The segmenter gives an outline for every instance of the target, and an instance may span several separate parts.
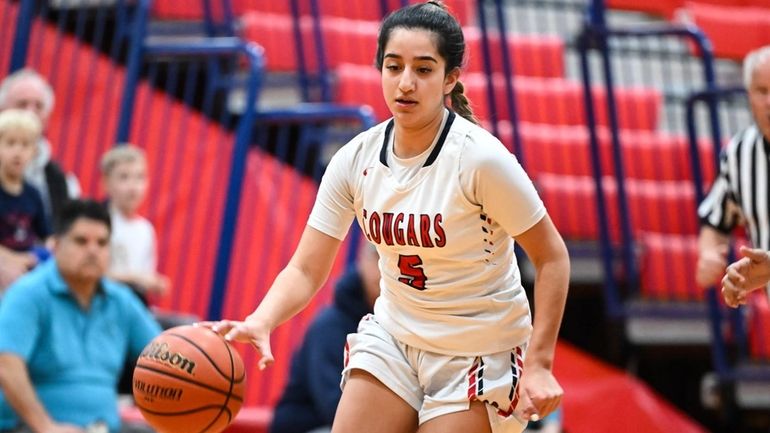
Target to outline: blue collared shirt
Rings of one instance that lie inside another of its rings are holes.
[[[105,422],[113,433],[119,429],[120,421],[117,404],[117,384],[128,355],[135,359],[144,347],[161,331],[150,313],[126,286],[103,278],[88,310],[80,307],[58,270],[55,260],[51,259],[20,279],[9,288],[0,302],[0,353],[10,353],[20,356],[26,363],[31,381],[39,399],[54,421],[86,426],[97,421]],[[0,430],[16,427],[21,422],[0,392]]]

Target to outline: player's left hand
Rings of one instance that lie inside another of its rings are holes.
[[[559,406],[563,394],[563,390],[554,376],[551,370],[537,365],[525,365],[519,384],[519,402],[515,410],[518,416],[524,420],[534,421],[545,418]]]

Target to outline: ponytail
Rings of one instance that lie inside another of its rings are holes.
[[[470,102],[464,93],[464,86],[460,80],[458,80],[450,94],[451,104],[454,111],[467,120],[475,124],[479,124],[478,120],[473,113]]]

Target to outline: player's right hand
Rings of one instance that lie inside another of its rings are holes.
[[[517,415],[520,419],[528,421],[535,421],[545,418],[560,405],[563,394],[563,390],[554,376],[550,369],[545,368],[535,365],[529,365],[525,364],[524,370],[520,379],[518,392],[519,396],[519,401],[515,409]]]
[[[244,321],[223,320],[216,322],[198,322],[196,326],[205,326],[222,335],[226,340],[252,344],[256,348],[260,356],[258,363],[259,370],[262,370],[273,363],[274,359],[271,351],[270,342],[270,331],[268,327],[262,325],[256,320],[248,318]]]

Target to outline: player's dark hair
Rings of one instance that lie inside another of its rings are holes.
[[[383,22],[379,32],[375,65],[381,71],[384,59],[384,50],[394,29],[398,28],[411,29],[422,29],[432,32],[435,36],[438,54],[446,61],[445,74],[463,65],[465,50],[465,43],[461,25],[440,1],[432,0],[425,3],[415,4],[395,11],[388,15]],[[468,99],[464,94],[464,85],[458,80],[450,95],[451,103],[453,110],[463,117],[472,122],[478,124],[478,121],[474,115]]]
[[[65,235],[71,228],[78,219],[83,218],[97,221],[105,224],[110,232],[111,230],[111,221],[109,213],[104,205],[94,200],[86,200],[76,199],[67,201],[62,207],[60,211],[54,227],[54,234],[58,236]]]

